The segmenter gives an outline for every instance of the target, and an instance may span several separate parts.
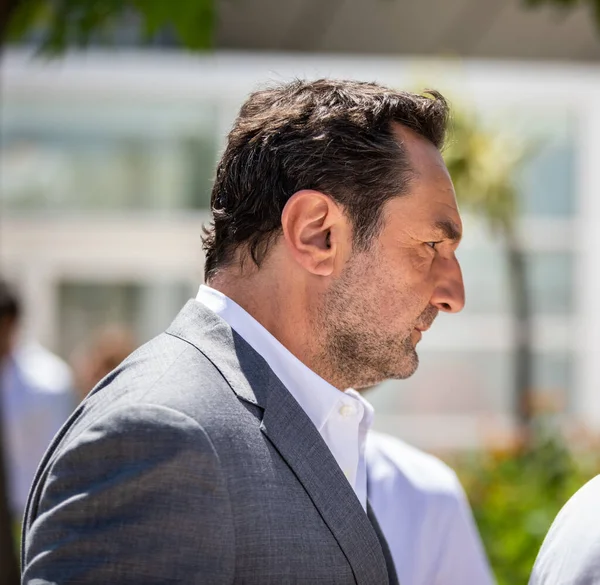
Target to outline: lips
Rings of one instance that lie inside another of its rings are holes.
[[[429,305],[419,316],[421,322],[413,328],[421,332],[429,330],[439,313],[438,309],[431,305]]]
[[[422,331],[416,328],[414,328],[412,333],[411,336],[415,345],[422,340]]]

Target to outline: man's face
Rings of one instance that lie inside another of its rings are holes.
[[[388,201],[383,208],[383,228],[368,250],[353,253],[325,295],[320,319],[326,344],[327,358],[347,386],[362,388],[389,379],[403,379],[413,375],[418,365],[416,346],[424,331],[430,327],[439,311],[458,312],[464,307],[464,289],[460,267],[455,255],[462,231],[462,225],[456,202],[453,186],[441,156],[433,145],[405,128],[397,132],[408,151],[414,173],[408,194]]]

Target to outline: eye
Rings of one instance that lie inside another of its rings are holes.
[[[435,249],[438,244],[442,242],[440,241],[433,241],[431,242],[426,242],[426,245],[432,248],[433,249]]]

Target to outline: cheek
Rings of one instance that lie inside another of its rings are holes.
[[[432,287],[433,277],[433,255],[426,249],[419,248],[419,249],[410,248],[408,249],[402,249],[392,256],[382,257],[381,267],[389,282],[389,286],[395,289],[399,292],[412,290],[414,294],[419,296],[426,290]]]
[[[348,280],[345,294],[349,296],[347,306],[353,306],[354,317],[364,322],[371,322],[375,328],[390,330],[403,329],[412,324],[429,303],[433,289],[430,284],[432,259],[427,250],[418,251],[413,248],[404,249],[396,248],[391,252],[386,253],[380,248],[377,253],[358,259],[351,270]]]
[[[374,289],[373,293],[379,300],[379,313],[383,319],[392,322],[413,322],[425,309],[429,305],[434,288],[434,283],[431,254],[427,257],[413,252],[411,255],[406,254],[399,258],[390,259],[373,268],[370,279]]]
[[[390,267],[374,268],[369,275],[366,287],[363,290],[370,300],[370,318],[384,328],[397,328],[403,324],[412,323],[422,312],[429,302],[431,292],[428,286],[424,286],[423,279],[416,279],[397,267]]]

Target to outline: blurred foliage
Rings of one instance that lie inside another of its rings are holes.
[[[538,7],[546,5],[551,5],[560,8],[564,10],[576,8],[580,6],[588,6],[591,10],[595,21],[596,27],[600,34],[600,0],[524,0],[524,4],[529,7]]]
[[[533,372],[532,341],[533,332],[531,307],[528,296],[528,278],[525,249],[515,225],[519,215],[519,195],[516,183],[517,177],[524,163],[533,152],[533,145],[525,146],[515,135],[503,133],[495,128],[487,128],[478,118],[476,109],[472,107],[468,110],[453,107],[449,133],[449,143],[444,153],[444,158],[454,183],[458,202],[462,209],[484,219],[492,232],[501,237],[507,261],[513,322],[513,411],[519,424],[526,427],[531,423],[532,411]]]
[[[514,136],[504,136],[497,131],[486,129],[477,117],[473,107],[468,114],[465,109],[453,108],[449,132],[450,140],[444,152],[444,159],[454,183],[458,201],[462,208],[486,219],[492,229],[504,235],[513,233],[515,219],[518,212],[518,196],[515,180],[518,172],[526,157],[527,153],[524,145],[517,143]]]
[[[600,472],[600,457],[595,451],[573,452],[568,449],[558,433],[538,430],[533,440],[507,450],[473,454],[453,462],[468,495],[491,564],[499,585],[527,584],[536,556],[547,532],[556,515],[569,498],[583,485]]]
[[[195,50],[211,47],[215,22],[215,0],[179,0],[172,2],[165,0],[1,0],[0,5],[0,32],[2,42],[19,39],[38,27],[44,32],[40,47],[43,52],[54,54],[61,53],[69,46],[86,47],[92,39],[107,39],[117,23],[131,13],[139,16],[145,38],[149,39],[165,27],[172,30],[183,47]],[[597,26],[600,32],[600,0],[523,0],[524,6],[534,8],[546,5],[551,5],[567,10],[583,5],[590,6]]]
[[[8,40],[18,40],[33,30],[39,30],[42,36],[40,47],[43,52],[54,54],[60,53],[70,46],[86,47],[92,40],[110,41],[116,27],[128,17],[134,16],[139,19],[143,39],[148,40],[161,31],[169,29],[183,46],[190,49],[203,49],[211,47],[215,20],[215,0],[179,0],[172,2],[161,0],[12,0],[12,7],[9,16],[6,36]]]
[[[574,455],[560,438],[560,434],[543,415],[533,419],[532,371],[530,337],[531,314],[527,301],[526,272],[521,261],[523,253],[516,226],[519,213],[516,180],[523,164],[537,148],[537,144],[524,144],[515,137],[484,126],[478,119],[474,109],[454,108],[449,141],[444,157],[453,180],[461,207],[485,219],[490,227],[505,241],[510,272],[515,328],[515,391],[518,420],[524,423],[518,440],[511,449],[478,453],[453,462],[469,496],[488,556],[499,585],[512,585],[527,582],[536,557],[547,531],[558,512],[575,491],[600,471],[600,457]]]

